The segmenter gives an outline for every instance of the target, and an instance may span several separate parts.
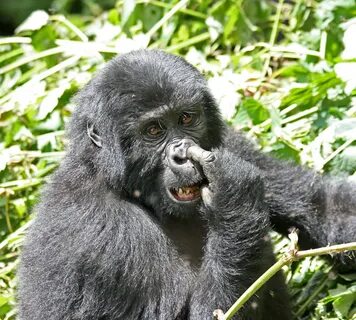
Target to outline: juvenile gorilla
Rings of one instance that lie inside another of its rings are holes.
[[[123,55],[111,61],[80,93],[69,129],[70,144],[65,158],[43,193],[36,217],[25,242],[19,273],[19,315],[21,320],[50,320],[211,319],[213,310],[219,308],[225,311],[274,260],[268,234],[271,225],[284,234],[292,225],[300,229],[300,239],[303,246],[320,246],[354,240],[355,225],[356,187],[344,181],[327,180],[310,171],[271,159],[257,151],[240,135],[224,126],[213,98],[202,75],[192,66],[180,58],[160,51],[142,50]],[[277,274],[238,314],[238,319],[291,319],[287,296],[282,276]],[[356,260],[350,256],[339,256],[341,264],[354,269]]]

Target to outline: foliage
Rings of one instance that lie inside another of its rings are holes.
[[[300,0],[288,1],[206,0],[192,1],[127,0],[117,2],[116,7],[97,16],[49,15],[42,11],[35,12],[17,28],[15,36],[0,39],[0,235],[0,318],[14,319],[16,311],[14,307],[15,271],[22,239],[31,218],[31,210],[38,199],[39,187],[56,167],[62,155],[65,144],[64,127],[73,109],[71,98],[105,62],[117,54],[142,47],[159,48],[182,55],[206,75],[224,116],[230,125],[246,132],[265,152],[312,167],[319,171],[347,175],[356,181],[356,48],[354,40],[356,36],[356,5],[354,0]],[[356,315],[356,275],[340,275],[335,273],[327,262],[318,258],[307,258],[285,269],[294,304],[294,310],[300,319],[350,319]],[[277,252],[285,245],[287,240],[274,233],[275,248]]]

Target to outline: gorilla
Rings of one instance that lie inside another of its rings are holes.
[[[214,309],[227,310],[233,303],[274,261],[268,232],[272,227],[285,234],[291,226],[297,226],[302,248],[355,241],[356,211],[356,187],[349,182],[323,177],[311,171],[271,158],[255,149],[242,135],[225,126],[203,76],[182,58],[156,50],[140,50],[119,56],[107,64],[76,97],[76,108],[68,128],[69,143],[65,157],[43,192],[34,221],[25,240],[19,271],[18,309],[20,320],[96,320],[211,319]],[[277,274],[234,316],[239,319],[291,319],[288,297],[282,274]],[[338,255],[338,265],[354,269],[356,259],[350,255]]]

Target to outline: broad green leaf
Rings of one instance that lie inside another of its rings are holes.
[[[345,295],[341,297],[336,299],[333,303],[333,305],[335,309],[336,314],[340,317],[347,317],[352,304],[356,302],[356,291],[355,293],[347,295]]]
[[[53,26],[49,25],[46,25],[40,29],[35,31],[32,36],[32,40],[33,46],[37,51],[42,51],[56,46],[55,43],[57,36],[56,32]],[[55,56],[51,56],[46,58],[46,60],[51,59],[55,61]]]
[[[248,98],[242,102],[242,106],[240,106],[246,110],[254,125],[258,124],[268,119],[269,117],[269,112],[267,108],[262,104],[258,101],[252,98]]]

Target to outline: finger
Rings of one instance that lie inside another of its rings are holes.
[[[201,193],[202,199],[205,205],[205,206],[210,207],[212,205],[213,195],[212,191],[210,190],[208,186],[204,186],[203,188],[202,186]]]
[[[214,172],[212,164],[216,158],[215,154],[212,152],[205,150],[198,146],[195,145],[190,147],[187,150],[187,157],[201,165],[203,172],[203,173],[209,182],[209,183],[213,181],[214,176]]]
[[[225,320],[225,316],[224,312],[220,309],[216,309],[215,311],[214,309],[213,316],[213,320]]]
[[[192,159],[192,160],[196,161],[202,165],[203,166],[207,163],[211,162],[215,160],[215,156],[214,153],[211,152],[203,149],[198,146],[192,146],[187,149],[187,157]]]

